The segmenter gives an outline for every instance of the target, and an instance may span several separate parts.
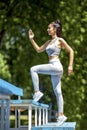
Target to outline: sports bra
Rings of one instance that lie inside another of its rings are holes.
[[[58,39],[59,41],[58,37],[56,38],[55,38],[52,44],[48,44],[47,48],[46,46],[46,51],[49,57],[50,56],[58,56],[60,53],[61,48],[59,48],[57,47],[58,43]]]

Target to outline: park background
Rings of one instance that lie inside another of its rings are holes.
[[[49,23],[56,20],[56,19],[60,19],[62,23],[63,34],[63,37],[67,42],[74,50],[75,59],[74,60],[74,71],[73,75],[69,77],[67,73],[68,66],[69,54],[64,50],[63,49],[60,55],[60,59],[63,65],[64,69],[64,74],[62,80],[62,88],[64,99],[64,110],[65,114],[68,118],[68,121],[72,121],[77,122],[77,125],[76,130],[87,130],[87,90],[87,35],[87,1],[85,0],[0,0],[0,78],[12,83],[24,89],[24,96],[21,98],[26,99],[32,99],[33,87],[30,74],[30,67],[34,65],[48,63],[48,58],[46,52],[45,52],[38,54],[36,52],[32,46],[29,40],[28,35],[28,29],[30,28],[34,31],[35,35],[35,41],[39,44],[37,45],[41,45],[50,38],[47,33],[47,28]],[[51,103],[53,104],[52,109],[57,110],[56,101],[52,88],[50,77],[51,76],[45,75],[39,75],[40,79],[40,88],[44,93],[43,102],[46,103]],[[15,98],[17,97],[12,97]]]

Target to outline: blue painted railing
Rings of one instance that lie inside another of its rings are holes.
[[[10,119],[9,121],[10,113],[10,98],[13,94],[18,96],[22,96],[23,94],[23,90],[22,89],[17,87],[6,81],[2,79],[0,79],[0,130],[10,130]]]
[[[19,96],[23,96],[23,89],[20,88],[15,86],[15,85],[12,84],[2,79],[0,79],[0,93],[8,95],[14,95],[12,94]]]

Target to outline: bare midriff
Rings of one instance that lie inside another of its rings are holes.
[[[49,56],[49,60],[56,59],[58,59],[58,56]]]

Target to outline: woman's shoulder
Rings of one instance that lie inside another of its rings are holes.
[[[63,38],[59,37],[58,38],[59,42],[62,48],[64,45],[65,43],[66,45],[66,42]]]
[[[59,42],[60,41],[64,41],[65,40],[61,37],[58,37]]]
[[[60,37],[58,38],[61,43],[66,43],[66,41],[64,40],[65,39]]]

